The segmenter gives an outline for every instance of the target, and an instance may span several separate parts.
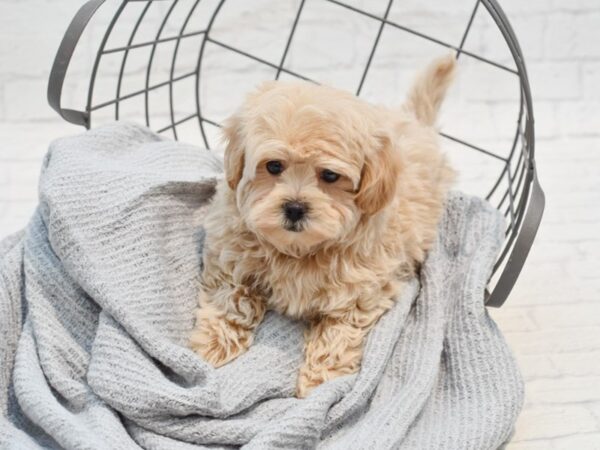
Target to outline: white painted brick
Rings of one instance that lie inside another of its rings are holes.
[[[589,11],[600,11],[600,3],[596,0],[580,0],[574,1],[554,0],[553,10],[564,11],[569,11],[573,12],[586,13]]]
[[[3,76],[0,73],[0,123],[6,120],[5,112],[6,108],[6,103],[4,97],[4,91],[2,87],[4,84]]]
[[[9,176],[10,172],[7,164],[5,163],[0,162],[0,188],[6,188],[10,180]]]
[[[592,163],[600,152],[600,139],[590,133],[589,137],[581,134],[567,137],[564,136],[551,142],[541,144],[540,149],[543,163],[547,161],[549,166],[557,165],[558,161],[563,162],[588,163]],[[565,152],[568,152],[568,158],[565,158]]]
[[[5,101],[10,106],[6,113],[6,120],[11,121],[36,120],[51,120],[55,118],[56,114],[50,107],[46,99],[46,87],[36,79],[30,79],[26,80],[17,80],[11,81],[5,84],[3,89]]]
[[[510,13],[511,17],[524,15],[529,16],[533,14],[542,14],[547,13],[551,0],[530,0],[526,1],[516,0],[503,0],[499,2],[502,9]]]
[[[583,63],[582,73],[583,81],[583,91],[585,98],[591,100],[600,101],[600,62],[587,61]]]
[[[3,217],[0,217],[0,228],[3,232],[3,236],[8,236],[22,229],[26,226],[28,222],[28,218],[21,218],[23,217],[16,218],[8,216],[7,218]]]
[[[547,59],[565,59],[572,60],[580,58],[597,58],[600,54],[600,48],[598,45],[598,23],[600,23],[600,11],[586,11],[581,13],[577,12],[558,12],[548,16],[546,39],[544,43]]]
[[[600,57],[600,45],[598,45],[598,29],[600,22],[600,9],[592,12],[587,12],[583,14],[578,14],[576,17],[573,25],[576,31],[575,44],[575,57],[586,58],[596,58]]]
[[[517,359],[521,372],[527,384],[531,380],[541,379],[539,378],[557,377],[561,376],[561,372],[557,368],[550,356],[540,355],[524,355],[518,354]],[[528,392],[528,396],[531,397],[531,396]]]
[[[21,222],[25,219],[29,218],[35,209],[37,205],[37,198],[30,198],[32,199],[22,200],[17,199],[5,203],[8,212],[7,217]]]
[[[47,122],[39,121],[32,123],[9,123],[7,122],[0,124],[0,164],[3,165],[8,162],[17,161],[28,161],[32,168],[39,169],[42,159],[46,152],[51,141],[58,137],[82,132],[84,128],[69,124],[57,118]]]
[[[9,182],[19,187],[36,185],[38,181],[40,172],[40,167],[37,167],[30,162],[24,161],[13,161],[2,164],[7,167],[9,174]]]
[[[10,183],[7,188],[3,188],[0,192],[0,201],[14,201],[16,205],[24,204],[34,202],[38,199],[36,184],[24,184]],[[15,211],[11,210],[11,214]]]
[[[587,406],[588,408],[596,418],[597,419],[599,424],[600,424],[600,402],[592,402],[594,403],[589,403]]]
[[[581,82],[579,62],[534,62],[528,65],[528,71],[531,82],[533,94],[537,100],[553,100],[576,99],[581,96]]]
[[[596,208],[589,208],[586,210],[582,208],[580,203],[576,203],[571,205],[566,205],[562,208],[557,208],[550,210],[548,215],[545,219],[545,223],[552,223],[564,225],[566,223],[596,223],[600,222],[600,211]],[[588,195],[581,194],[582,203],[587,203],[589,204],[594,201],[592,194]],[[573,186],[573,183],[569,186],[565,186],[566,190]],[[583,189],[584,183],[580,183]],[[574,189],[572,192],[576,192]]]
[[[589,135],[600,136],[600,101],[582,100],[581,101],[560,103],[558,106],[558,115],[561,126],[566,134],[575,135]]]
[[[543,139],[555,139],[559,136],[561,131],[557,116],[557,102],[553,100],[548,101],[538,100],[536,95],[535,111],[534,109],[536,140],[536,143]],[[540,145],[542,151],[544,150],[542,145]]]
[[[592,221],[582,221],[577,223],[577,226],[569,227],[573,230],[565,230],[565,222],[560,223],[556,221],[544,223],[544,228],[540,230],[540,235],[543,231],[546,240],[550,242],[565,242],[574,243],[599,240],[600,236],[596,233],[597,229],[596,224]],[[569,220],[568,216],[565,218],[568,223]]]
[[[510,18],[510,22],[522,47],[524,57],[526,61],[532,61],[545,59],[547,45],[544,36],[548,32],[547,19],[545,16],[534,16],[526,15],[514,17],[510,16],[510,11],[506,11]]]
[[[543,37],[543,42],[544,58],[547,60],[564,59],[573,59],[576,51],[576,46],[577,32],[574,26],[574,15],[569,12],[558,11],[550,14],[546,19],[545,32],[537,37]]]
[[[64,1],[54,1],[50,2],[38,0],[36,1],[3,1],[0,22],[0,61],[3,61],[1,72],[17,77],[24,75],[32,76],[36,75],[45,77],[49,71],[50,66],[62,37],[63,33],[72,17],[80,6],[80,2]],[[4,61],[10,61],[6,65]]]
[[[531,316],[532,310],[529,308],[510,308],[505,309],[501,308],[496,310],[492,310],[491,314],[493,318],[501,327],[505,331],[533,331],[539,329],[538,325],[532,320]]]
[[[527,355],[548,355],[558,353],[565,353],[594,350],[600,350],[600,335],[597,327],[580,327],[576,329],[547,329],[537,332],[507,332],[506,336],[513,349],[518,352]]]

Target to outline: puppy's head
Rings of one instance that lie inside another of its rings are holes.
[[[239,210],[248,227],[261,239],[268,242],[281,252],[293,256],[301,256],[345,239],[355,229],[361,217],[375,214],[387,205],[394,196],[400,167],[394,147],[394,140],[389,134],[388,118],[377,108],[364,102],[352,95],[332,88],[299,82],[269,82],[248,97],[241,109],[226,123],[224,130],[228,142],[225,155],[225,169],[228,186],[235,192]]]

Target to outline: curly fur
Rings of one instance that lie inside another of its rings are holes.
[[[254,331],[268,309],[307,321],[305,361],[298,378],[297,393],[300,398],[324,381],[359,370],[364,338],[376,321],[392,304],[406,279],[414,274],[434,239],[445,197],[454,176],[439,148],[437,134],[432,125],[455,68],[453,56],[434,62],[417,80],[404,107],[396,111],[371,105],[348,93],[333,88],[301,82],[267,82],[247,98],[237,113],[226,122],[225,180],[220,184],[205,223],[206,235],[202,288],[196,326],[189,345],[216,367],[231,361],[251,345]],[[289,200],[300,200],[308,206],[308,213],[299,230],[289,230],[281,206]],[[271,160],[281,161],[285,170],[279,175],[271,175],[264,165]],[[319,177],[324,168],[342,175],[335,183],[328,184]]]

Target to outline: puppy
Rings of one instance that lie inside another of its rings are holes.
[[[415,82],[404,107],[396,111],[374,106],[344,91],[302,82],[267,82],[251,95],[226,124],[225,180],[220,184],[205,222],[206,236],[197,323],[190,340],[190,347],[217,368],[245,352],[252,343],[254,332],[268,309],[307,321],[304,362],[297,380],[297,396],[304,397],[322,382],[359,370],[364,338],[379,318],[392,306],[405,280],[413,276],[435,238],[436,229],[453,173],[438,148],[438,135],[433,127],[436,115],[454,73],[455,61],[451,56],[435,61]]]

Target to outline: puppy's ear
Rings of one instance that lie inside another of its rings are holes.
[[[229,186],[232,190],[236,189],[242,177],[244,166],[244,158],[245,152],[243,127],[245,115],[261,102],[261,96],[276,87],[279,82],[273,81],[265,81],[258,86],[254,91],[247,95],[243,106],[235,113],[226,120],[223,127],[223,132],[226,145],[224,159],[224,164],[226,179]]]
[[[382,209],[391,201],[395,194],[400,170],[399,156],[391,138],[387,135],[379,138],[381,145],[372,155],[366,157],[362,171],[359,189],[355,199],[357,206],[366,214],[370,215],[375,213]]]
[[[226,181],[231,189],[235,190],[242,177],[244,166],[244,149],[242,131],[242,121],[240,113],[238,112],[226,120],[223,127],[224,137],[226,141],[226,145],[224,157],[224,165]]]

